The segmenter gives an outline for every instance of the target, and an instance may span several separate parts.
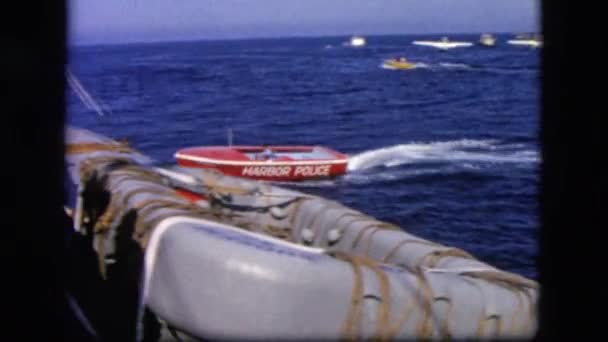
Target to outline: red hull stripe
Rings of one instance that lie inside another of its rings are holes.
[[[250,166],[236,165],[225,165],[201,164],[188,160],[178,159],[178,164],[185,167],[204,168],[208,168],[215,169],[226,175],[238,177],[242,177],[261,180],[286,181],[291,181],[329,178],[339,176],[345,174],[347,163],[336,164],[318,163],[310,165],[279,165],[272,163],[264,163]]]
[[[220,165],[249,166],[287,166],[310,165],[337,164],[347,164],[349,159],[320,160],[309,160],[287,161],[235,161],[215,159],[188,155],[180,153],[176,153],[174,158],[179,159],[202,163]]]

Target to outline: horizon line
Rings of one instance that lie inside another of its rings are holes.
[[[518,34],[523,32],[530,33],[536,31],[500,31],[492,32],[488,31],[472,32],[449,32],[405,33],[381,33],[367,34],[363,33],[351,34],[339,34],[325,35],[309,34],[279,35],[275,36],[271,35],[266,35],[257,37],[245,36],[240,36],[224,38],[164,38],[149,40],[118,41],[114,42],[70,43],[68,38],[68,48],[73,47],[115,46],[122,45],[140,45],[164,43],[178,43],[201,42],[241,41],[252,40],[297,39],[332,38],[338,38],[356,36],[372,37],[389,36],[420,36],[439,35],[443,36],[456,35],[480,35],[486,33],[495,35]]]

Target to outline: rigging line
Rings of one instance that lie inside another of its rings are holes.
[[[69,84],[72,89],[80,99],[85,105],[87,108],[92,109],[94,108],[94,104],[82,93],[78,85],[70,75],[67,79]]]
[[[68,83],[84,104],[88,108],[95,111],[99,116],[105,116],[105,114],[101,108],[91,96],[84,88],[82,85],[71,72],[69,69],[66,69],[66,74]]]

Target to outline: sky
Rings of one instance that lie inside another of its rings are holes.
[[[68,0],[69,16],[68,32],[71,43],[78,45],[139,42],[194,40],[208,40],[273,37],[306,36],[331,36],[348,35],[462,33],[537,32],[540,21],[540,0]]]

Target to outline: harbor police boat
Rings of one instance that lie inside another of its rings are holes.
[[[324,179],[336,177],[346,173],[348,157],[344,154],[323,146],[211,146],[207,147],[193,147],[181,149],[174,154],[179,166],[194,168],[209,168],[217,170],[225,175],[270,181],[299,181],[315,179]]]

